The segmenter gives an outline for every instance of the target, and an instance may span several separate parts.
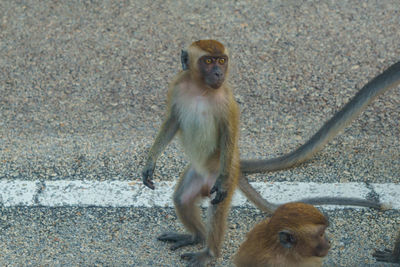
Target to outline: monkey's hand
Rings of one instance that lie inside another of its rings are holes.
[[[153,163],[148,163],[145,168],[144,168],[142,172],[142,176],[143,184],[153,190],[155,189],[154,183],[153,183],[152,179],[155,167],[155,164]]]
[[[224,189],[222,185],[222,181],[225,180],[224,177],[218,177],[214,185],[211,189],[210,194],[214,194],[212,193],[216,192],[215,198],[211,201],[211,204],[215,205],[223,201],[227,195],[227,190]]]

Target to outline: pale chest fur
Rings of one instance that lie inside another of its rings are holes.
[[[218,99],[207,96],[203,96],[189,91],[182,95],[183,101],[178,101],[176,106],[178,111],[180,123],[180,135],[182,144],[185,152],[194,166],[198,165],[199,169],[206,161],[217,149],[219,136],[218,125],[219,118],[214,114],[219,114],[218,109],[221,109],[221,103],[219,103]]]
[[[217,146],[218,132],[216,119],[213,114],[211,105],[208,101],[200,97],[198,98],[192,100],[194,101],[187,102],[179,107],[180,121],[181,139],[185,152],[189,157],[192,162],[196,162],[203,163],[215,150]]]

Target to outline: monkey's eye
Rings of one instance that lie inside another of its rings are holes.
[[[219,64],[224,64],[225,63],[225,59],[224,58],[220,58],[219,60]]]
[[[211,64],[212,62],[213,61],[209,58],[205,59],[205,61],[206,64]]]

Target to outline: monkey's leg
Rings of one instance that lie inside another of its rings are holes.
[[[171,247],[171,251],[184,246],[200,243],[205,241],[205,228],[201,219],[200,209],[196,204],[197,200],[201,197],[201,193],[204,185],[204,178],[200,175],[192,168],[189,166],[184,172],[175,190],[173,198],[177,215],[180,220],[185,227],[191,234],[182,234],[174,232],[168,232],[164,233],[157,238],[161,241],[174,242],[176,243]]]
[[[226,197],[223,201],[215,205],[210,205],[208,209],[208,222],[207,243],[207,247],[203,250],[199,252],[189,253],[184,253],[181,257],[189,260],[189,266],[205,266],[210,259],[214,257],[219,257],[222,244],[225,234],[227,218],[230,208],[230,204],[234,189],[231,188]]]

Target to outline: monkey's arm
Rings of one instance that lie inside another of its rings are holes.
[[[236,182],[229,180],[232,179],[231,175],[235,173],[233,162],[233,158],[237,148],[235,147],[236,141],[237,136],[235,135],[238,131],[237,127],[239,114],[236,106],[233,103],[230,112],[230,120],[223,121],[219,124],[220,126],[219,132],[220,132],[219,144],[220,156],[220,169],[219,174],[215,183],[210,192],[211,194],[216,192],[216,196],[211,202],[211,204],[217,204],[221,202],[227,195],[229,188],[226,188]]]
[[[210,194],[216,193],[215,198],[210,203],[214,205],[220,203],[225,198],[227,194],[227,190],[224,186],[229,178],[229,174],[228,163],[232,160],[231,155],[228,150],[230,146],[229,145],[230,141],[227,124],[222,122],[220,125],[220,141],[219,139],[220,145],[220,170],[217,178],[215,183],[210,192]]]
[[[393,251],[386,249],[383,251],[375,251],[375,253],[373,253],[373,257],[375,257],[377,261],[383,262],[398,263],[400,264],[400,232],[399,232]]]
[[[277,158],[261,160],[241,160],[240,164],[242,173],[254,173],[280,170],[289,168],[304,162],[310,158],[316,153],[340,131],[352,121],[377,97],[386,91],[399,85],[400,81],[400,61],[391,66],[382,73],[374,78],[366,85],[340,110],[329,120],[325,123],[319,131],[315,134],[304,144],[292,152]]]
[[[143,180],[144,185],[145,185],[151,189],[155,189],[152,179],[155,167],[156,162],[158,157],[166,147],[173,138],[177,132],[179,128],[179,124],[176,112],[174,107],[171,107],[168,112],[165,120],[162,125],[158,134],[148,154],[146,164],[142,172]]]

